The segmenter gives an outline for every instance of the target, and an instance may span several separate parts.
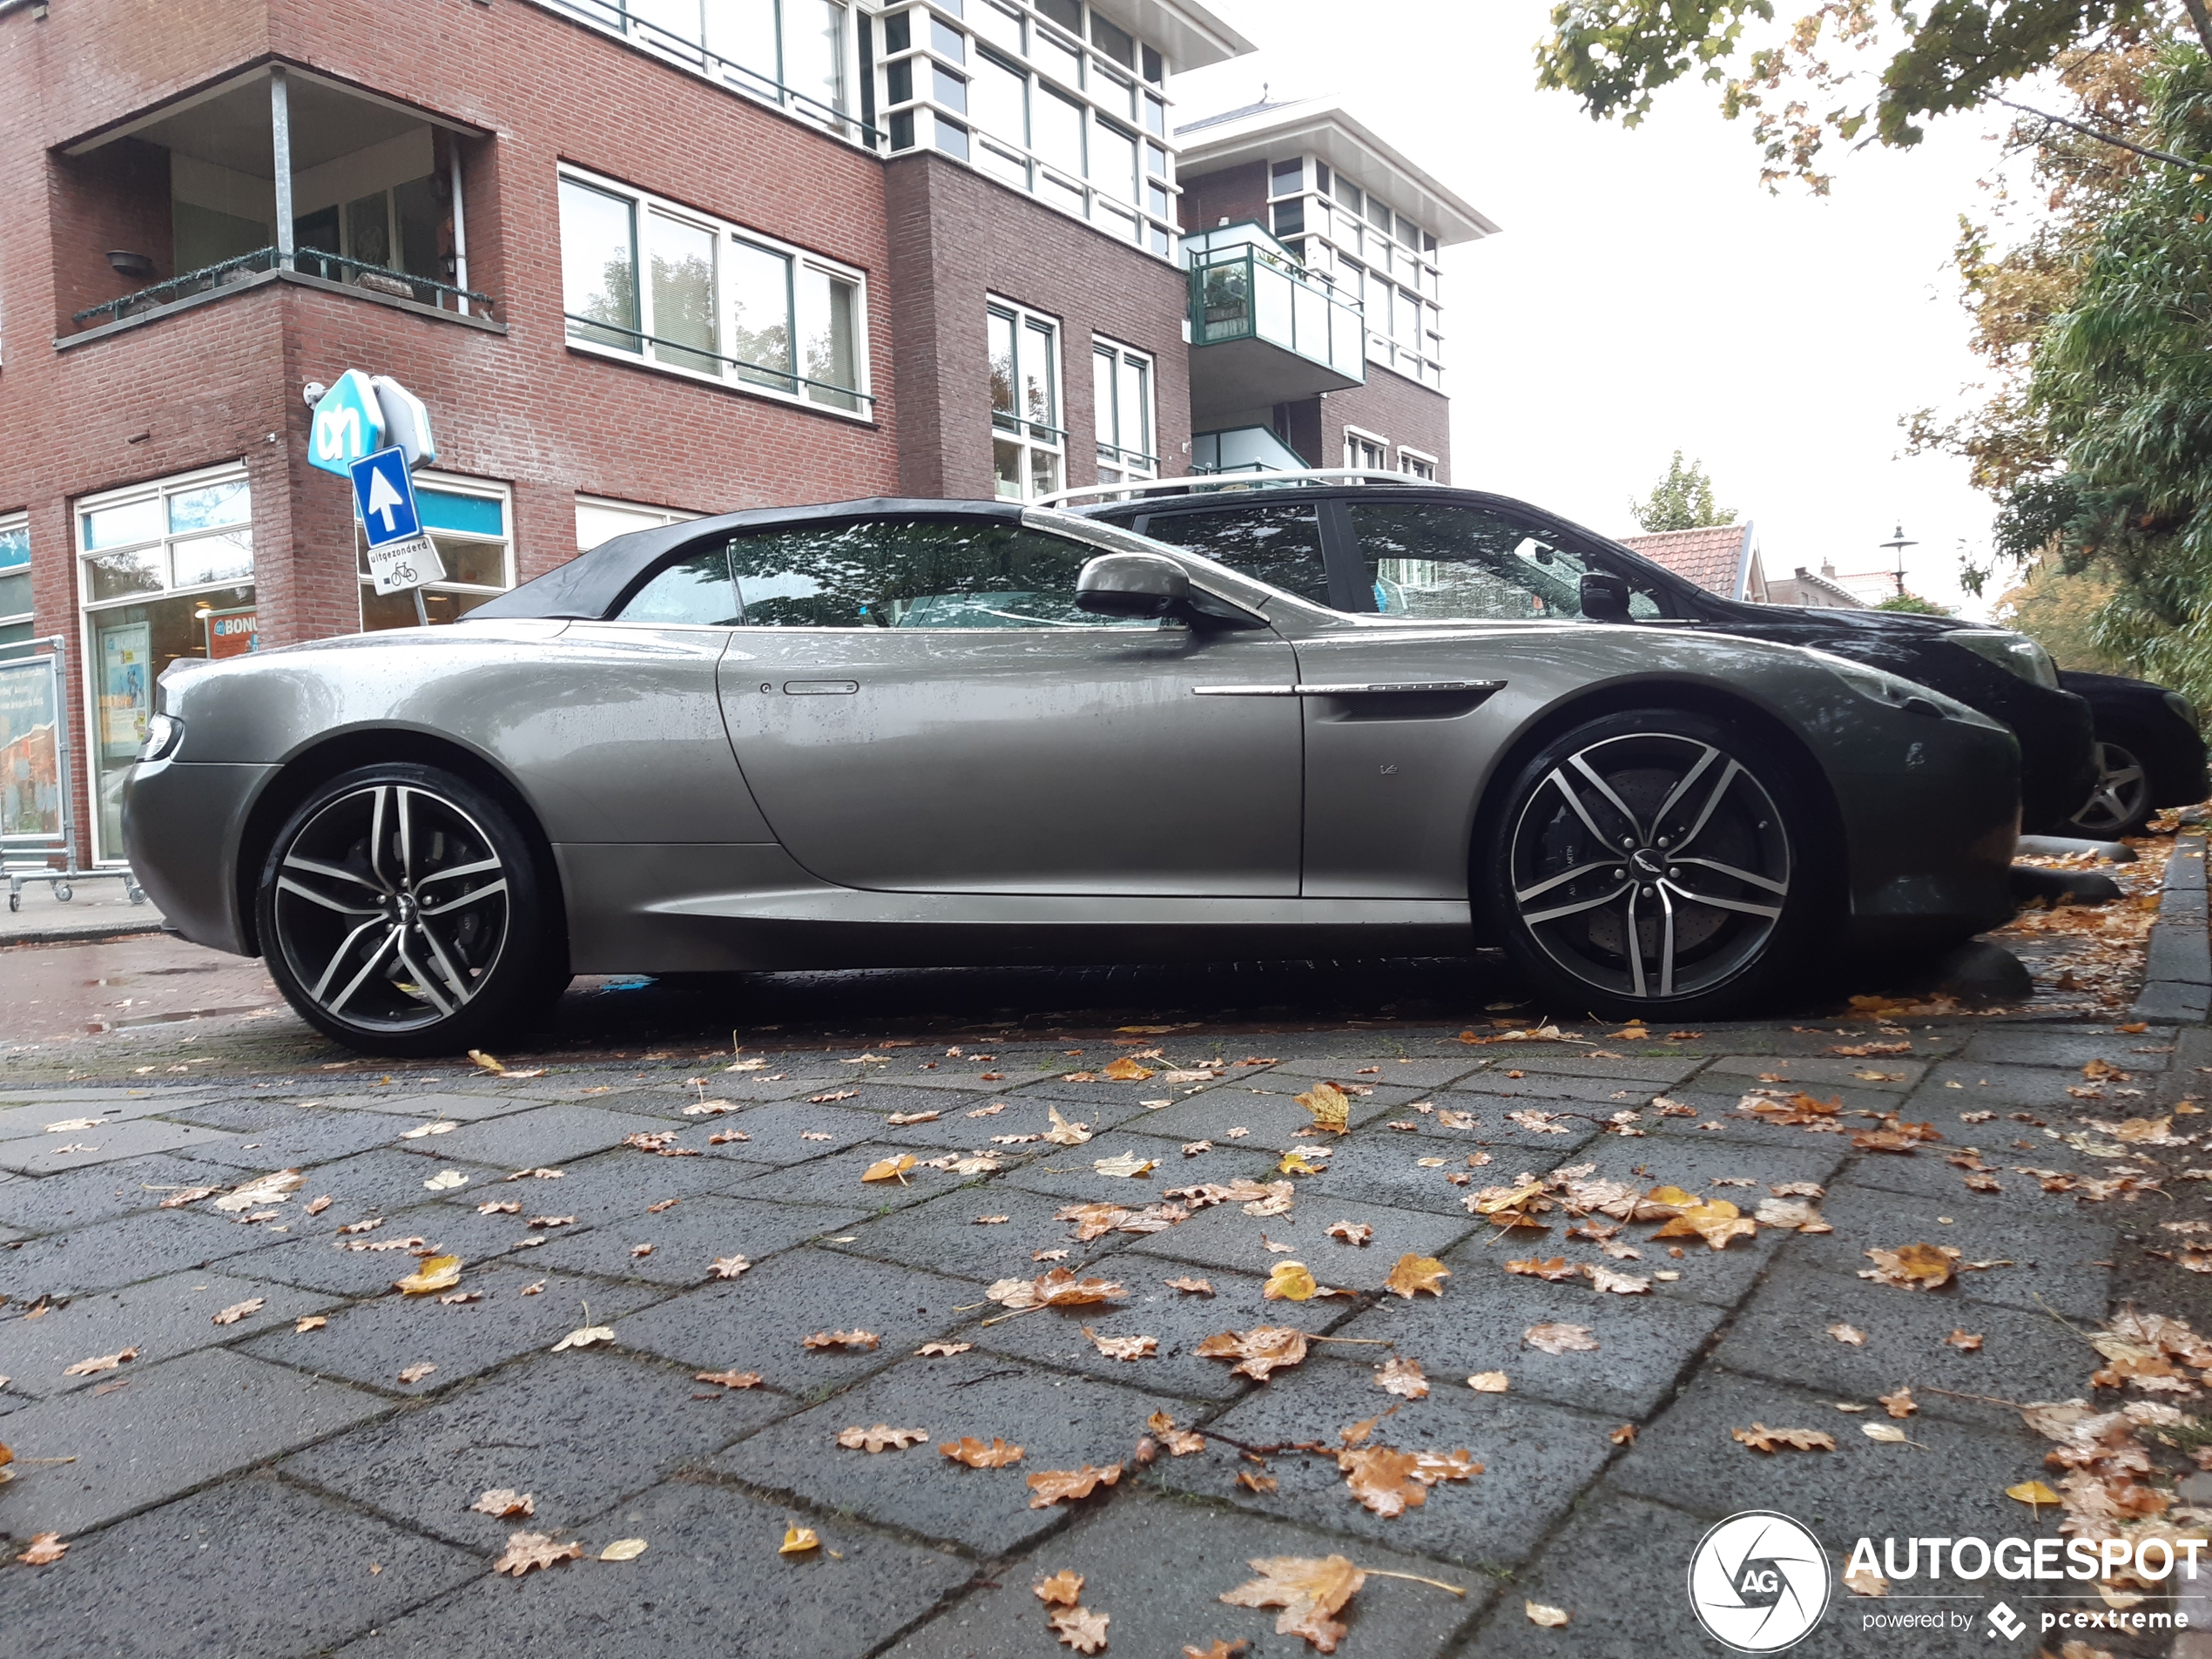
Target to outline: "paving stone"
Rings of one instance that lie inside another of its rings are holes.
[[[813,1161],[770,1170],[727,1185],[730,1196],[838,1206],[865,1205],[872,1213],[883,1214],[961,1188],[980,1185],[987,1177],[918,1165],[921,1159],[945,1155],[940,1149],[876,1142],[830,1151]],[[919,1162],[900,1179],[870,1183],[861,1180],[866,1170],[881,1161],[911,1155]]]
[[[63,1174],[37,1177],[10,1176],[0,1183],[0,1220],[30,1234],[66,1231],[155,1208],[175,1190],[218,1183],[204,1164],[167,1154],[156,1154],[136,1159],[121,1160]]]
[[[1647,1418],[1673,1391],[1727,1311],[1681,1298],[1667,1286],[1640,1295],[1601,1294],[1580,1279],[1553,1283],[1504,1273],[1494,1261],[1480,1264],[1457,1258],[1442,1299],[1418,1295],[1412,1303],[1390,1295],[1330,1332],[1342,1337],[1394,1340],[1394,1353],[1419,1359],[1435,1392],[1466,1391],[1472,1372],[1501,1370],[1508,1374],[1512,1393],[1571,1406],[1620,1421]],[[1550,1354],[1527,1345],[1523,1337],[1531,1325],[1552,1321],[1585,1325],[1600,1345],[1599,1352]],[[1638,1263],[1611,1264],[1643,1276]],[[1374,1363],[1388,1356],[1376,1349]]]
[[[1313,1116],[1291,1097],[1304,1088],[1296,1080],[1285,1078],[1277,1089],[1253,1084],[1220,1085],[1178,1101],[1171,1107],[1146,1115],[1143,1132],[1182,1142],[1209,1138],[1217,1146],[1231,1144],[1227,1132],[1233,1127],[1247,1127],[1251,1138],[1268,1146],[1289,1145],[1297,1130],[1312,1126]],[[1422,1090],[1403,1088],[1377,1088],[1372,1094],[1352,1098],[1349,1118],[1354,1129],[1397,1113],[1409,1102],[1426,1097]],[[1069,1110],[1066,1115],[1075,1119],[1082,1115]]]
[[[256,1229],[179,1211],[155,1210],[35,1238],[0,1253],[0,1295],[11,1302],[27,1302],[41,1296],[73,1297],[127,1285],[237,1257],[274,1242]]]
[[[440,1198],[422,1184],[447,1166],[470,1177],[470,1184],[459,1191],[473,1208],[478,1192],[491,1189],[501,1197],[518,1197],[533,1204],[554,1189],[552,1184],[534,1182],[500,1185],[507,1169],[486,1163],[444,1160],[427,1165],[421,1157],[395,1150],[381,1148],[303,1169],[304,1179],[289,1208],[297,1211],[320,1196],[329,1195],[334,1202],[319,1217],[286,1217],[296,1232],[305,1232],[318,1222],[331,1230],[365,1217],[388,1214]],[[202,1176],[203,1180],[220,1180],[222,1177]]]
[[[455,1654],[496,1650],[543,1655],[621,1656],[623,1659],[695,1659],[705,1654],[743,1655],[745,1659],[859,1659],[920,1618],[972,1575],[971,1565],[955,1556],[896,1541],[834,1517],[797,1515],[733,1490],[684,1481],[662,1484],[603,1518],[587,1540],[591,1553],[619,1535],[644,1536],[651,1546],[638,1560],[616,1567],[587,1561],[534,1573],[520,1583],[486,1575],[462,1591],[385,1624],[380,1632],[341,1650],[352,1659],[451,1659]],[[776,1547],[792,1520],[814,1528],[824,1548],[802,1556],[780,1556]]]
[[[741,1130],[750,1139],[706,1150],[710,1161],[717,1155],[759,1165],[781,1166],[809,1162],[888,1133],[873,1114],[835,1109],[835,1103],[815,1104],[801,1101],[765,1103],[706,1120],[698,1133],[685,1132],[682,1145],[705,1148],[707,1134]],[[804,1138],[809,1134],[830,1137],[826,1140]]]
[[[155,1152],[179,1152],[233,1138],[230,1132],[147,1117],[111,1123],[95,1130],[42,1133],[0,1143],[0,1167],[30,1175],[51,1175]]]
[[[2101,1222],[2125,1219],[2127,1205],[2085,1205],[2071,1193],[2047,1193],[2038,1177],[2020,1172],[2021,1169],[2049,1170],[2096,1178],[2109,1177],[2116,1166],[2142,1169],[2142,1162],[2093,1158],[2032,1127],[2000,1121],[1984,1124],[1939,1125],[1947,1140],[1906,1157],[1868,1154],[1852,1164],[1850,1179],[1856,1186],[1920,1196],[1941,1202],[1945,1213],[1957,1214],[1960,1204],[1970,1209],[2013,1206],[2056,1218],[2085,1218]],[[1994,1194],[1969,1189],[1964,1183],[1968,1171],[1948,1162],[1949,1156],[1976,1148],[1999,1189]],[[2151,1159],[2175,1152],[2193,1162],[2196,1154],[2185,1149],[2146,1149]]]
[[[245,1344],[242,1352],[317,1374],[415,1397],[435,1393],[521,1355],[547,1352],[566,1334],[586,1325],[614,1326],[622,1342],[623,1317],[664,1294],[659,1289],[530,1271],[524,1266],[497,1264],[464,1272],[457,1291],[479,1292],[481,1301],[444,1305],[433,1295],[389,1295],[332,1313],[327,1326],[307,1332],[284,1330]],[[398,1372],[422,1362],[436,1366],[435,1372],[412,1385],[400,1382]],[[387,1278],[395,1278],[415,1265],[410,1258],[397,1254]],[[525,1298],[522,1289],[542,1279],[543,1291]],[[589,1359],[588,1352],[558,1355],[562,1360]]]
[[[379,1093],[327,1097],[323,1105],[406,1116],[424,1122],[449,1119],[470,1123],[538,1107],[547,1098],[536,1093],[475,1092],[448,1093]]]
[[[554,1166],[619,1145],[629,1134],[662,1131],[668,1126],[658,1120],[583,1105],[567,1104],[536,1107],[477,1122],[446,1135],[401,1145],[437,1158],[505,1166],[509,1170],[522,1167]]]
[[[1802,1088],[1825,1096],[1830,1088],[1855,1086],[1891,1093],[1909,1093],[1927,1072],[1928,1062],[1908,1055],[1879,1055],[1868,1057],[1742,1055],[1725,1055],[1710,1062],[1698,1078],[1703,1089],[1723,1091],[1740,1080],[1744,1089],[1759,1086]]]
[[[1986,1537],[2056,1535],[2058,1514],[2037,1514],[2004,1494],[2005,1487],[2049,1474],[2042,1462],[2045,1443],[2022,1431],[1998,1433],[1923,1415],[1908,1425],[1912,1439],[1926,1448],[1870,1440],[1823,1395],[1760,1381],[1713,1367],[1703,1371],[1668,1412],[1642,1431],[1634,1447],[1609,1471],[1608,1485],[1624,1493],[1669,1504],[1710,1521],[1753,1507],[1777,1510],[1804,1523],[1832,1549],[1844,1550],[1859,1535],[1919,1534]],[[1753,1426],[1825,1430],[1835,1438],[1836,1451],[1758,1453],[1731,1440],[1730,1430]]]
[[[1270,1457],[1266,1470],[1279,1484],[1274,1493],[1255,1494],[1234,1485],[1237,1474],[1254,1467],[1222,1435],[1254,1446],[1335,1440],[1339,1428],[1399,1404],[1373,1386],[1369,1362],[1310,1357],[1204,1426],[1209,1448],[1200,1454],[1157,1460],[1147,1482],[1361,1540],[1363,1544],[1427,1555],[1463,1568],[1508,1566],[1525,1559],[1612,1453],[1607,1420],[1529,1399],[1440,1387],[1423,1400],[1410,1401],[1377,1428],[1368,1444],[1437,1452],[1466,1448],[1487,1470],[1465,1482],[1443,1482],[1429,1492],[1424,1505],[1388,1519],[1372,1514],[1352,1498],[1334,1460],[1292,1453]]]
[[[1218,1595],[1256,1575],[1250,1561],[1280,1555],[1325,1555],[1342,1550],[1342,1542],[1260,1516],[1130,1491],[1082,1520],[1018,1566],[999,1572],[996,1588],[979,1588],[887,1651],[895,1659],[1064,1659],[1069,1649],[1056,1642],[1033,1591],[1034,1582],[1065,1566],[1083,1575],[1082,1604],[1109,1615],[1108,1651],[1160,1656],[1211,1649],[1215,1642],[1246,1642],[1245,1659],[1290,1659],[1313,1652],[1300,1638],[1275,1634],[1276,1611],[1224,1606]],[[1464,1600],[1407,1581],[1371,1577],[1340,1616],[1349,1631],[1334,1649],[1340,1659],[1424,1659],[1445,1652],[1455,1630],[1472,1617],[1493,1591],[1486,1578],[1466,1577]],[[1363,1568],[1435,1575],[1431,1564],[1363,1543],[1355,1557]]]
[[[1188,1399],[1224,1400],[1239,1398],[1254,1386],[1220,1361],[1198,1357],[1194,1351],[1205,1339],[1224,1331],[1282,1322],[1293,1305],[1262,1299],[1262,1278],[1214,1268],[1196,1275],[1214,1285],[1214,1296],[1169,1289],[1167,1278],[1193,1275],[1186,1266],[1123,1254],[1083,1266],[1072,1256],[1066,1265],[1118,1281],[1129,1293],[1123,1301],[1080,1308],[1029,1312],[962,1333],[981,1348]],[[1109,1359],[1082,1332],[1086,1325],[1105,1338],[1150,1335],[1157,1339],[1157,1354],[1135,1362]],[[1309,1330],[1328,1331],[1352,1310],[1351,1302],[1309,1303],[1298,1317]]]
[[[1691,1054],[1622,1052],[1602,1042],[1597,1046],[1616,1058],[1597,1058],[1587,1049],[1540,1045],[1514,1045],[1509,1052],[1486,1055],[1476,1070],[1456,1080],[1456,1088],[1478,1090],[1487,1087],[1487,1077],[1515,1069],[1526,1074],[1521,1082],[1540,1076],[1579,1076],[1593,1080],[1611,1080],[1612,1088],[1662,1088],[1681,1082],[1710,1063],[1706,1057]]]
[[[1376,1291],[1403,1253],[1438,1257],[1474,1229],[1476,1219],[1463,1213],[1456,1217],[1369,1204],[1357,1205],[1349,1217],[1318,1200],[1301,1203],[1290,1214],[1262,1219],[1244,1216],[1239,1204],[1214,1205],[1163,1233],[1140,1238],[1131,1247],[1132,1252],[1265,1275],[1280,1260],[1302,1259],[1323,1284],[1352,1291]],[[1342,1217],[1365,1223],[1374,1229],[1371,1242],[1364,1247],[1351,1246],[1326,1237],[1324,1229]],[[1270,1252],[1262,1242],[1262,1234],[1295,1247],[1290,1255]]]
[[[234,1138],[191,1147],[188,1153],[197,1160],[254,1172],[274,1169],[306,1168],[395,1143],[401,1127],[379,1114],[329,1112],[318,1109],[305,1111],[286,1103],[290,1116],[265,1128],[236,1130]]]
[[[2109,1027],[2024,1028],[2000,1026],[1974,1035],[1958,1056],[1973,1069],[1993,1063],[2076,1069],[2094,1059],[2104,1059],[2131,1071],[2162,1071],[2170,1067],[2172,1054],[2144,1053],[2143,1049],[2174,1044],[2176,1034],[2172,1028],[2161,1026],[2141,1034],[2119,1033]]]
[[[583,1226],[644,1215],[648,1205],[672,1197],[683,1199],[722,1190],[767,1170],[765,1164],[745,1163],[719,1156],[678,1159],[642,1156],[631,1149],[619,1148],[585,1159],[564,1163],[559,1180],[534,1177],[509,1182],[504,1170],[488,1180],[479,1174],[469,1187],[435,1197],[442,1202],[471,1211],[485,1200],[523,1203],[524,1216],[551,1212],[576,1215]],[[420,1194],[422,1176],[418,1159],[405,1160],[415,1177],[409,1184]],[[473,1173],[478,1166],[461,1166]]]
[[[496,1555],[518,1526],[551,1534],[577,1530],[624,1500],[794,1408],[789,1398],[761,1390],[727,1391],[701,1386],[685,1370],[599,1349],[536,1359],[295,1454],[282,1465],[284,1474],[344,1495],[442,1538]],[[529,1493],[536,1507],[529,1521],[498,1520],[469,1507],[493,1487]]]
[[[1499,1111],[1536,1107],[1577,1113],[1599,1122],[1622,1108],[1641,1108],[1658,1094],[1669,1092],[1673,1086],[1623,1078],[1581,1076],[1514,1066],[1489,1070],[1464,1080],[1458,1087],[1436,1094],[1436,1104],[1479,1110],[1487,1106]]]
[[[738,1254],[757,1263],[774,1253],[826,1234],[845,1231],[869,1212],[860,1209],[699,1196],[681,1200],[672,1209],[656,1215],[633,1214],[604,1223],[583,1233],[563,1229],[532,1261],[542,1269],[675,1286],[696,1285],[706,1282],[712,1260]],[[649,1256],[634,1256],[634,1247],[651,1244]]]
[[[1037,1250],[1069,1251],[1065,1264],[1073,1268],[1128,1246],[1137,1235],[1111,1232],[1085,1244],[1074,1241],[1075,1224],[1053,1218],[1069,1201],[999,1182],[948,1193],[865,1222],[849,1214],[842,1224],[820,1230],[851,1234],[852,1242],[833,1246],[842,1252],[970,1277],[1040,1273],[1049,1265],[1031,1259]],[[1137,1189],[1124,1203],[1136,1210],[1158,1201],[1150,1184],[1123,1183]],[[978,1216],[1003,1216],[1003,1222],[979,1226]]]
[[[335,1305],[328,1297],[213,1271],[176,1273],[119,1290],[78,1298],[34,1319],[17,1319],[0,1325],[11,1388],[31,1396],[55,1395],[134,1378],[160,1361],[204,1348],[231,1344]],[[71,1364],[133,1346],[138,1357],[116,1371],[72,1378],[63,1374]],[[258,1298],[264,1307],[230,1325],[217,1325],[212,1318],[225,1309]]]
[[[2033,1309],[2043,1306],[2067,1317],[2101,1321],[2107,1312],[2110,1270],[2098,1263],[2112,1261],[2118,1238],[2114,1228],[2073,1217],[2054,1218],[2000,1208],[1976,1210],[1940,1201],[1843,1184],[1833,1188],[1821,1208],[1837,1231],[1830,1235],[1793,1235],[1786,1258],[1834,1272],[1853,1275],[1872,1265],[1864,1256],[1865,1249],[1925,1242],[1960,1249],[1965,1260],[2005,1260],[2015,1265],[1959,1273],[1945,1290],[1909,1294]],[[1954,1224],[1943,1225],[1938,1215],[1950,1215]]]
[[[48,1123],[86,1118],[100,1119],[103,1127],[132,1122],[173,1111],[188,1117],[201,1096],[131,1091],[96,1090],[81,1093],[64,1093],[32,1097],[0,1094],[0,1143],[51,1133],[80,1133],[47,1130]]]
[[[0,1621],[23,1653],[125,1655],[129,1659],[196,1659],[207,1655],[307,1655],[322,1650],[482,1573],[482,1561],[263,1475],[253,1475],[181,1498],[71,1545],[66,1561],[43,1569],[18,1568],[0,1575]]]
[[[1186,1416],[1171,1397],[1142,1392],[1143,1362],[1132,1362],[1125,1386],[1057,1374],[974,1352],[949,1359],[907,1359],[859,1387],[766,1428],[712,1459],[711,1467],[757,1488],[995,1555],[1008,1553],[1066,1522],[1062,1506],[1032,1508],[1024,1477],[1037,1471],[1109,1465],[1127,1459],[1155,1410]],[[934,1448],[963,1437],[1005,1438],[1024,1447],[1023,1461],[1002,1469],[973,1470],[942,1456]],[[874,1454],[838,1447],[835,1437],[845,1428],[878,1424],[927,1429],[927,1441]]]
[[[644,1087],[577,1097],[596,1107],[621,1112],[688,1121],[684,1109],[705,1099],[745,1104],[759,1104],[851,1086],[849,1081],[813,1076],[795,1076],[786,1074],[728,1076],[709,1067],[705,1091],[679,1084]]]
[[[960,1062],[944,1062],[945,1069],[932,1072],[903,1069],[894,1073],[888,1069],[855,1068],[853,1071],[871,1083],[935,1092],[968,1093],[987,1097],[1028,1084],[1036,1084],[1082,1063],[1072,1060],[1058,1063],[1049,1069],[1011,1069],[997,1064],[979,1067]]]
[[[2020,1107],[2065,1114],[2074,1107],[2065,1089],[2083,1082],[2077,1069],[1950,1060],[1932,1067],[1911,1097],[1908,1115],[1966,1109],[1993,1108],[2002,1110]],[[1946,1087],[1952,1082],[1962,1085],[1956,1090]]]
[[[233,1349],[192,1353],[135,1373],[130,1388],[98,1397],[84,1391],[37,1402],[10,1414],[8,1440],[17,1457],[17,1477],[0,1494],[0,1520],[16,1535],[51,1529],[70,1536],[354,1426],[388,1409],[388,1402],[359,1391],[251,1358]],[[75,1457],[73,1463],[32,1467],[30,1459]]]
[[[1446,1143],[1426,1150],[1449,1156],[1452,1147],[1466,1151],[1492,1150],[1502,1159],[1510,1157],[1522,1161],[1514,1167],[1553,1167],[1568,1161],[1601,1131],[1614,1111],[1628,1108],[1641,1109],[1649,1096],[1609,1104],[1603,1113],[1575,1106],[1514,1097],[1453,1092],[1435,1096],[1436,1115],[1406,1114],[1395,1121],[1418,1121],[1421,1139],[1436,1139]],[[1467,1115],[1473,1120],[1470,1127],[1447,1130],[1437,1119],[1447,1110]],[[1548,1127],[1531,1127],[1528,1120],[1515,1121],[1512,1113],[1544,1113],[1534,1122]]]
[[[1300,1143],[1310,1150],[1330,1152],[1325,1174],[1297,1178],[1302,1204],[1352,1206],[1372,1204],[1459,1216],[1467,1214],[1464,1195],[1507,1177],[1498,1174],[1496,1161],[1471,1171],[1466,1163],[1469,1141],[1464,1135],[1371,1133],[1321,1143]],[[1453,1185],[1447,1176],[1471,1176],[1472,1185]],[[1421,1168],[1422,1158],[1440,1163],[1438,1167]]]
[[[1348,1084],[1398,1086],[1420,1090],[1439,1089],[1487,1065],[1487,1057],[1479,1050],[1469,1049],[1456,1056],[1406,1058],[1345,1054],[1285,1058],[1266,1072],[1271,1077],[1298,1080],[1295,1087],[1304,1089],[1313,1080],[1328,1079]]]
[[[1777,1270],[1738,1313],[1713,1358],[1738,1372],[1797,1385],[1833,1399],[1858,1401],[1881,1413],[1875,1398],[1910,1384],[1921,1417],[1940,1417],[1993,1429],[2013,1430],[2021,1426],[2018,1413],[1989,1399],[2054,1400],[2086,1397],[2097,1357],[2042,1311],[2025,1312],[1985,1305],[1965,1306],[1937,1297],[1787,1266]],[[1960,1329],[1984,1338],[1980,1349],[1968,1352],[1946,1345],[1946,1338]],[[1827,1332],[1838,1321],[1864,1332],[1864,1345],[1841,1343]]]
[[[1271,1180],[1279,1154],[1254,1136],[1244,1140],[1215,1142],[1208,1151],[1186,1157],[1179,1142],[1125,1130],[1099,1130],[1092,1141],[1076,1147],[1028,1146],[1008,1149],[1022,1161],[992,1182],[993,1189],[1010,1185],[1058,1197],[1068,1202],[1110,1202],[1136,1207],[1159,1201],[1166,1190],[1200,1183],[1226,1184],[1240,1177]],[[1146,1177],[1130,1178],[1098,1175],[1096,1162],[1134,1151],[1158,1166]]]
[[[617,1325],[619,1345],[700,1369],[736,1369],[759,1372],[770,1385],[796,1393],[842,1385],[890,1364],[919,1345],[994,1312],[974,1283],[804,1247],[775,1257],[739,1278],[683,1293]],[[803,1339],[826,1329],[861,1329],[879,1336],[878,1350],[804,1350]]]

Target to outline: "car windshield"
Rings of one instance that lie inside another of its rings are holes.
[[[1580,585],[1585,571],[1599,568],[1521,522],[1481,508],[1451,502],[1353,503],[1349,513],[1376,609],[1383,614],[1419,618],[1577,619],[1582,616]],[[1664,614],[1651,593],[1632,586],[1629,613],[1641,620]]]

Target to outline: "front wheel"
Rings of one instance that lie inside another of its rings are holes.
[[[1841,874],[1812,859],[1816,817],[1796,772],[1760,733],[1736,724],[1680,711],[1650,710],[1605,717],[1580,725],[1549,744],[1521,771],[1488,823],[1474,874],[1489,933],[1563,1014],[1685,1021],[1728,1015],[1787,987]]]
[[[2114,840],[2141,833],[2153,813],[2148,774],[2137,754],[2120,743],[2101,740],[2095,747],[2098,778],[2087,800],[2067,821],[2066,827],[2091,839]]]
[[[274,839],[260,876],[256,907],[266,963],[280,991],[307,1022],[348,1047],[378,1055],[422,1055],[461,1052],[536,1015],[565,979],[565,948],[530,845],[503,804],[465,779],[433,767],[396,762],[352,771],[319,787],[293,813]]]

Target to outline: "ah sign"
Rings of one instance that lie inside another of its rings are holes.
[[[386,424],[378,395],[368,374],[350,368],[341,374],[314,407],[309,443],[309,460],[313,466],[341,476],[349,476],[354,464],[384,447]]]

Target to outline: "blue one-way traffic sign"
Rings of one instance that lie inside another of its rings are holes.
[[[366,529],[368,546],[373,550],[388,543],[417,537],[421,533],[421,523],[411,478],[402,449],[395,447],[374,452],[352,463],[350,473],[358,514]]]

